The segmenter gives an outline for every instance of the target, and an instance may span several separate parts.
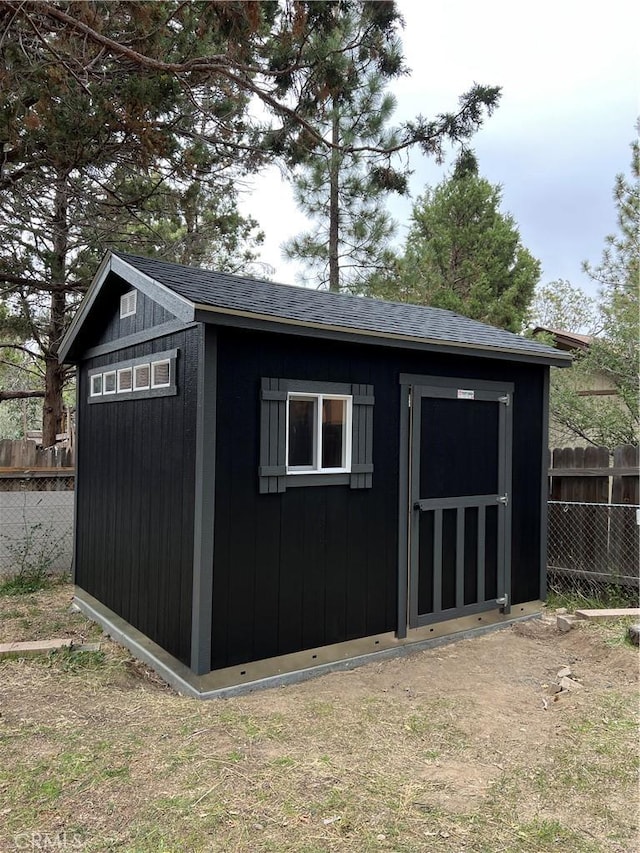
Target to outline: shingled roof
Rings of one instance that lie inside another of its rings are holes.
[[[178,299],[166,305],[182,319],[232,323],[234,316],[239,324],[265,328],[287,326],[293,334],[296,327],[309,333],[314,329],[327,336],[351,336],[375,342],[460,350],[475,350],[484,356],[508,354],[516,360],[536,360],[558,365],[570,363],[570,357],[542,343],[481,323],[447,310],[322,291],[180,265],[118,252],[107,254],[80,310],[61,345],[61,358],[65,357],[98,292],[113,272],[160,302],[171,293]]]

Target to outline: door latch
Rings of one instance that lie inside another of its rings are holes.
[[[507,613],[510,611],[509,598],[508,594],[504,594],[503,596],[496,599],[496,603],[499,607],[502,613]]]
[[[505,494],[497,497],[497,502],[506,505],[504,506],[508,505],[508,496],[509,495]]]

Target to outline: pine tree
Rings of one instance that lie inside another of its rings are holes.
[[[373,277],[368,283],[367,292],[389,298],[448,309],[481,321],[516,332],[521,331],[540,272],[540,264],[523,245],[513,217],[500,211],[501,189],[479,176],[476,159],[471,152],[465,152],[458,159],[452,175],[434,188],[428,188],[414,206],[411,226],[402,255],[396,259],[391,275]]]
[[[302,136],[303,144],[292,153],[294,194],[299,207],[314,223],[312,230],[297,236],[283,246],[286,257],[303,261],[320,287],[361,291],[367,279],[388,269],[394,258],[388,244],[396,228],[384,206],[389,192],[407,193],[407,170],[396,156],[407,147],[407,128],[411,129],[410,137],[426,154],[441,157],[444,142],[466,140],[483,120],[476,107],[482,102],[490,113],[497,102],[498,90],[479,89],[462,97],[460,113],[440,116],[436,122],[426,122],[423,118],[391,130],[387,126],[395,108],[395,98],[384,89],[392,79],[406,73],[398,33],[402,21],[392,3],[333,4],[332,9],[332,26],[318,38],[310,40],[304,55],[313,55],[328,48],[328,59],[313,71],[317,96],[311,101],[319,119],[316,124],[323,141]],[[471,119],[470,102],[476,102]]]
[[[41,373],[44,386],[43,444],[53,444],[60,429],[63,411],[62,391],[69,372],[57,360],[58,348],[79,299],[106,246],[123,247],[189,261],[206,255],[215,244],[217,265],[224,267],[229,256],[238,257],[253,225],[238,215],[232,177],[242,169],[236,154],[202,141],[200,113],[176,79],[164,73],[143,73],[115,64],[99,45],[74,39],[64,28],[51,28],[42,41],[25,20],[17,38],[2,40],[0,50],[6,71],[0,80],[0,136],[5,154],[0,175],[0,230],[0,292],[12,315],[21,317],[34,348],[32,371]],[[160,27],[174,3],[100,4],[77,11],[100,13],[101,30],[115,37],[141,40],[161,55],[184,46],[185,32]],[[229,87],[209,96],[209,111],[222,123],[240,122],[247,102]],[[89,66],[101,75],[87,78],[81,70]],[[68,58],[64,64],[55,61],[59,52]],[[209,47],[216,42],[209,34]]]
[[[388,261],[387,244],[395,228],[383,204],[389,191],[406,192],[406,175],[397,169],[392,157],[379,153],[395,148],[399,135],[385,128],[395,108],[395,98],[383,90],[388,81],[405,72],[400,45],[396,33],[399,18],[391,16],[379,30],[371,26],[373,4],[362,4],[357,8],[333,4],[333,27],[329,36],[333,59],[317,70],[317,87],[320,94],[314,108],[319,114],[319,127],[329,146],[314,145],[300,152],[292,180],[298,208],[314,222],[312,230],[294,237],[284,247],[285,256],[303,261],[319,286],[335,291],[349,287],[357,288],[363,278],[384,267]],[[308,53],[322,50],[325,36],[320,44],[315,40],[309,44]]]
[[[284,247],[287,257],[304,261],[320,287],[328,286],[330,290],[360,289],[363,280],[375,272],[386,268],[391,257],[388,245],[395,227],[383,204],[389,191],[405,194],[407,187],[406,176],[400,170],[379,164],[379,158],[360,152],[349,154],[344,149],[352,145],[386,148],[394,146],[394,136],[384,128],[395,107],[394,97],[383,92],[381,74],[371,72],[346,100],[334,95],[328,105],[326,122],[333,146],[329,151],[321,149],[310,155],[293,178],[295,199],[301,211],[315,222],[313,230],[293,238]]]
[[[60,421],[65,371],[57,362],[58,346],[98,255],[105,246],[136,243],[148,251],[171,253],[166,240],[177,232],[183,259],[210,256],[210,249],[198,238],[204,223],[237,257],[251,225],[240,218],[234,203],[237,177],[275,159],[290,165],[315,146],[336,147],[322,135],[323,108],[345,66],[360,74],[350,57],[392,36],[400,15],[394,2],[306,2],[302,0],[239,2],[90,0],[68,3],[39,0],[0,0],[0,148],[0,227],[4,228],[0,257],[0,284],[11,308],[23,312],[44,363],[45,400],[42,441],[53,443]],[[417,144],[437,157],[446,139],[471,133],[498,102],[499,89],[476,85],[461,97],[458,109],[430,120],[420,117],[399,127],[397,149]],[[362,13],[367,23],[348,46],[334,40],[336,9]],[[268,116],[257,120],[247,105],[257,97]],[[394,150],[377,152],[387,163]]]

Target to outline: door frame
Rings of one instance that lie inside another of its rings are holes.
[[[503,398],[499,413],[500,430],[504,438],[503,479],[509,500],[511,496],[513,429],[512,419],[514,383],[435,375],[400,374],[400,444],[399,499],[398,578],[398,639],[406,638],[410,628],[436,621],[437,617],[417,620],[417,600],[411,594],[412,562],[412,531],[415,526],[411,482],[412,462],[414,458],[412,400],[414,387],[431,388],[434,392],[433,396],[452,397],[451,391],[461,390],[478,392],[481,396],[476,399],[488,398],[500,402],[499,398]],[[504,590],[507,597],[507,610],[510,601],[511,515],[510,505],[498,514],[498,544],[503,550],[504,572]],[[447,611],[452,619],[468,611]]]

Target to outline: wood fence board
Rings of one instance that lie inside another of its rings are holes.
[[[640,481],[638,476],[639,460],[639,450],[638,446],[624,445],[614,449],[614,468],[628,468],[635,471],[635,477],[619,476],[614,476],[612,490],[612,503],[639,505],[639,487]]]
[[[53,469],[61,467],[72,467],[74,463],[72,449],[68,447],[58,446],[47,448],[38,447],[35,441],[27,439],[20,440],[2,439],[0,443],[0,468],[7,467],[27,468],[31,469],[40,467],[44,467]]]
[[[568,573],[607,578],[612,582],[633,580],[639,576],[640,548],[636,513],[625,509],[624,505],[631,507],[639,505],[638,446],[621,446],[612,451],[601,447],[577,448],[556,448],[551,452],[550,483],[549,492],[552,503],[549,507],[549,566]]]
[[[563,477],[573,477],[577,476],[584,477],[603,477],[603,470],[601,467],[580,469],[576,468],[565,468],[549,467],[548,472],[549,476],[558,478]],[[638,477],[638,467],[625,467],[613,466],[606,469],[606,476],[625,477]]]
[[[611,542],[611,563],[610,570],[614,573],[622,573],[624,567],[629,565],[638,567],[640,563],[640,545],[638,533],[639,529],[633,512],[616,513],[612,518],[610,534]],[[639,477],[614,477],[612,487],[612,503],[618,504],[639,505]],[[639,458],[638,447],[627,445],[614,449],[614,465],[621,467],[637,467]]]

